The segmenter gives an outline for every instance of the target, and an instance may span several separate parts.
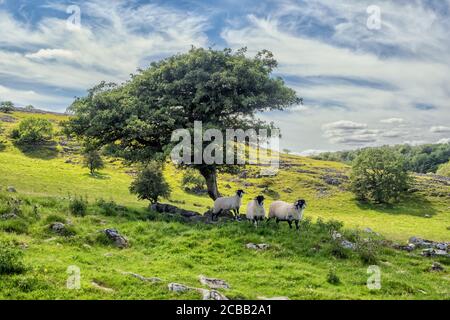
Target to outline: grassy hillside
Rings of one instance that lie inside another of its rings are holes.
[[[14,146],[6,134],[24,117],[35,116],[48,118],[57,125],[65,117],[51,114],[39,115],[20,113],[10,115],[0,114],[3,131],[0,147],[0,214],[11,212],[11,198],[20,199],[21,220],[13,222],[0,220],[0,239],[13,240],[24,248],[27,272],[21,275],[2,276],[0,298],[115,298],[132,299],[199,298],[198,293],[175,294],[167,290],[167,282],[178,282],[199,287],[198,276],[202,274],[227,280],[233,288],[223,293],[232,298],[256,298],[260,296],[287,296],[293,299],[308,298],[426,298],[449,299],[450,276],[448,272],[427,272],[433,260],[419,256],[419,252],[407,253],[384,247],[376,249],[376,263],[382,270],[382,290],[371,291],[366,288],[367,270],[366,252],[340,252],[330,237],[330,230],[335,224],[317,223],[317,219],[343,221],[345,235],[358,241],[371,235],[357,233],[355,229],[372,228],[385,239],[403,242],[412,235],[440,241],[450,241],[450,187],[446,181],[434,176],[416,176],[416,191],[395,207],[359,204],[346,189],[348,169],[344,164],[283,155],[281,172],[274,178],[257,178],[258,167],[248,168],[246,176],[221,175],[219,189],[225,194],[232,194],[238,187],[247,190],[243,208],[249,199],[260,193],[265,193],[267,207],[273,199],[293,200],[302,197],[309,202],[300,236],[285,225],[265,225],[256,230],[248,223],[221,223],[217,225],[193,224],[168,220],[147,210],[148,203],[138,201],[128,190],[132,170],[116,159],[107,159],[107,167],[95,179],[82,167],[76,144],[59,135],[56,142],[31,151]],[[174,191],[167,202],[198,212],[205,212],[213,203],[207,196],[188,193],[181,188],[182,172],[167,164],[165,174]],[[113,226],[129,238],[132,247],[122,250],[106,245],[97,231]],[[74,217],[68,210],[68,196],[85,195],[90,204],[87,217]],[[82,290],[65,289],[66,270],[69,265],[79,266],[82,273]],[[60,237],[48,230],[49,223],[56,220],[72,224],[74,237]],[[124,271],[163,279],[162,283],[150,284],[123,274]],[[272,246],[266,251],[257,252],[244,248],[247,242],[267,243]],[[330,272],[338,275],[341,284],[331,284],[326,280]],[[98,203],[99,198],[117,203],[106,208]],[[13,186],[18,193],[5,192],[7,186]],[[36,204],[39,212],[37,217],[34,212]]]

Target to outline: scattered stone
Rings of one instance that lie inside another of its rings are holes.
[[[104,232],[107,237],[119,248],[127,248],[129,244],[128,245],[128,240],[117,231],[118,230],[112,229],[105,229]]]
[[[183,209],[177,207],[169,204],[165,204],[155,203],[150,206],[150,209],[159,213],[162,213],[174,216],[175,215],[176,215],[189,219],[196,216],[200,216],[200,214],[196,212]]]
[[[431,218],[431,215],[427,214],[425,214],[424,217],[427,218]]]
[[[200,278],[199,279],[200,283],[207,286],[212,289],[220,289],[220,288],[224,289],[228,289],[230,288],[229,284],[225,281],[220,279],[212,278],[208,278],[202,275],[198,277]]]
[[[90,250],[92,247],[91,246],[87,244],[83,244],[83,247],[86,249]]]
[[[8,186],[7,188],[7,192],[13,193],[17,193],[17,190],[12,186]]]
[[[18,217],[17,215],[13,213],[8,213],[10,214],[5,214],[0,216],[0,220],[6,220],[17,219]]]
[[[438,256],[443,257],[450,257],[450,254],[447,254],[447,252],[443,250],[438,250],[430,248],[429,248],[422,250],[422,256],[429,257],[434,257]]]
[[[394,244],[393,247],[394,249],[406,251],[408,252],[412,252],[416,247],[415,245],[410,243],[411,244],[404,245]]]
[[[184,292],[193,289],[185,285],[176,283],[169,283],[168,287],[170,291],[179,292]]]
[[[287,188],[283,190],[281,190],[285,193],[291,193],[294,191],[292,189],[288,187],[289,188]]]
[[[432,267],[431,265],[430,271],[439,272],[441,272],[445,270],[443,266],[439,263],[437,262],[433,262]]]
[[[215,290],[207,290],[203,289],[203,300],[229,300],[226,296]]]
[[[243,185],[245,187],[251,187],[255,185],[251,182],[244,182]]]
[[[58,239],[54,237],[46,239],[45,238],[44,242],[52,242]]]
[[[323,179],[323,181],[329,185],[338,186],[342,184],[341,180],[336,178],[337,177],[325,176],[321,178]]]
[[[341,246],[347,249],[349,249],[354,250],[356,247],[357,246],[353,243],[347,240],[343,240],[342,242],[341,240]]]
[[[113,255],[112,253],[105,253],[104,256],[109,258],[110,257],[114,256]]]
[[[450,243],[442,242],[437,242],[429,240],[422,239],[417,237],[411,237],[408,242],[409,244],[413,244],[417,247],[426,248],[430,249],[434,248],[438,250],[444,251],[448,251],[450,244]]]
[[[156,277],[152,277],[148,278],[138,274],[130,272],[122,272],[122,274],[127,275],[129,275],[145,282],[150,282],[154,283],[163,281],[161,279]]]
[[[289,298],[284,296],[274,297],[270,297],[258,296],[260,297],[256,297],[260,300],[290,300]]]
[[[342,234],[338,233],[340,232],[334,231],[332,233],[332,239],[335,240],[340,239],[342,238]]]
[[[250,243],[246,244],[246,246],[247,249],[260,250],[265,250],[269,248],[271,246],[268,244],[263,244],[265,243],[259,244]]]
[[[103,285],[94,281],[91,282],[91,283],[94,288],[107,292],[114,292],[114,289],[106,287]]]
[[[7,115],[3,115],[5,116],[1,116],[0,119],[1,122],[12,123],[16,122],[16,119],[14,117]]]
[[[232,185],[227,184],[224,186],[224,188],[229,189],[233,188],[230,186]]]

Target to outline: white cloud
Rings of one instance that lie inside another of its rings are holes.
[[[20,83],[34,83],[30,86],[36,91],[44,87],[55,87],[60,89],[83,92],[102,81],[122,82],[128,79],[130,73],[134,73],[140,67],[146,67],[152,60],[188,50],[191,45],[206,46],[208,39],[204,31],[208,28],[206,18],[200,15],[195,15],[185,11],[152,4],[131,6],[128,1],[120,0],[111,2],[106,5],[102,0],[90,0],[80,4],[82,17],[80,30],[71,30],[67,28],[66,20],[49,17],[44,17],[34,26],[16,20],[10,13],[0,8],[0,78],[8,78]],[[46,6],[60,11],[66,14],[66,6],[56,3],[51,3]],[[13,100],[20,100],[21,96],[12,96]],[[36,105],[46,108],[36,100]]]
[[[380,120],[381,123],[388,124],[401,124],[405,123],[405,120],[402,118],[390,118],[386,119]]]
[[[430,128],[430,132],[435,133],[446,133],[450,132],[450,127],[444,126],[434,126]]]
[[[59,59],[57,58],[68,59],[70,60],[76,57],[73,51],[62,49],[40,49],[39,51],[32,53],[26,54],[25,57],[31,59]]]
[[[362,129],[367,128],[367,124],[362,123],[358,123],[351,121],[345,120],[342,120],[331,123],[326,124],[322,127],[328,130],[331,129],[354,130],[357,129]]]
[[[449,20],[442,19],[419,0],[406,6],[397,2],[380,0],[377,4],[381,7],[383,20],[382,29],[375,32],[366,28],[366,9],[370,1],[331,1],[313,0],[302,4],[286,0],[279,11],[268,16],[248,15],[248,25],[238,27],[230,26],[222,32],[222,37],[234,48],[246,46],[254,52],[266,48],[272,50],[279,63],[279,73],[286,76],[318,79],[314,82],[300,81],[292,86],[305,100],[310,110],[301,112],[292,112],[284,118],[280,115],[276,120],[292,149],[299,136],[309,137],[297,143],[301,149],[336,148],[335,143],[354,143],[369,145],[373,144],[400,143],[407,139],[412,140],[433,141],[432,136],[427,132],[431,126],[443,121],[450,122],[449,104],[450,96],[450,43],[448,36]],[[349,118],[380,131],[380,119],[384,120],[381,125],[401,125],[403,130],[382,133],[370,132],[363,134],[348,134],[330,139],[334,132],[319,136],[313,127],[325,120],[332,122],[341,118]],[[331,37],[324,39],[299,32],[306,25],[306,21],[317,21],[320,25],[330,29]],[[425,111],[415,107],[420,104],[435,106],[432,110]],[[307,101],[311,101],[319,107],[310,106]],[[331,104],[343,108],[328,108]],[[347,79],[344,83],[338,79]]]

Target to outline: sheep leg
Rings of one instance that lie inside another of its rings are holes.
[[[292,221],[290,220],[288,220],[288,223],[291,230],[292,228]]]
[[[299,230],[299,221],[297,220],[295,220],[296,230]]]
[[[276,224],[278,225],[280,220],[277,218],[276,219]]]
[[[256,218],[254,218],[254,221],[253,221],[256,228],[258,227],[258,219]]]
[[[271,219],[269,216],[266,221],[266,224],[269,223],[269,222]]]

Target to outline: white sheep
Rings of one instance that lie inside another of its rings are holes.
[[[260,221],[264,220],[265,216],[264,199],[265,201],[264,196],[260,195],[255,198],[255,199],[250,201],[247,206],[247,210],[246,215],[247,219],[252,221],[255,225],[256,228],[258,224],[258,221]]]
[[[215,200],[212,217],[213,221],[215,216],[216,217],[225,210],[231,210],[233,213],[236,219],[239,219],[239,210],[241,205],[242,199],[244,192],[243,190],[237,190],[236,195],[235,195],[231,197],[221,197]]]
[[[292,221],[294,221],[296,226],[297,231],[299,228],[299,222],[302,218],[304,209],[306,208],[306,200],[297,200],[294,204],[290,204],[283,201],[276,201],[270,204],[269,215],[268,221],[273,218],[275,218],[276,222],[283,221],[287,221],[291,229],[292,227]]]

